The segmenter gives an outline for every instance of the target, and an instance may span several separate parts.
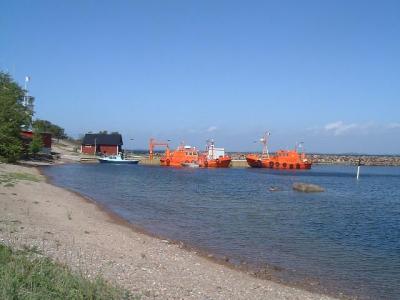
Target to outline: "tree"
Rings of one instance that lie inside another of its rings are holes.
[[[23,102],[25,93],[23,89],[13,80],[9,74],[0,71],[0,160],[8,162],[14,162],[19,159],[22,151],[21,136],[21,128],[29,128],[32,118],[33,111],[25,106]]]
[[[49,133],[51,133],[53,137],[59,139],[63,139],[67,138],[64,128],[61,127],[52,123],[51,122],[46,120],[36,119],[33,123],[33,128],[37,131],[44,133],[44,132]]]
[[[43,148],[43,140],[42,136],[39,132],[35,131],[33,134],[32,140],[29,145],[29,150],[30,154],[35,155]]]

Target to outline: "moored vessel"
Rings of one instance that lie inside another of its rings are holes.
[[[261,156],[256,154],[250,154],[245,157],[249,166],[255,168],[287,169],[311,169],[312,162],[308,160],[304,152],[299,152],[298,149],[302,146],[302,142],[296,145],[295,149],[291,150],[278,150],[274,155],[270,155],[268,149],[267,145],[268,137],[271,133],[266,132],[263,138],[260,139],[260,141],[263,145],[263,150]]]
[[[227,168],[230,166],[231,160],[232,160],[230,156],[225,155],[225,149],[223,148],[216,148],[213,140],[212,139],[207,141],[206,151],[199,156],[199,163],[200,167],[207,168]]]
[[[199,155],[197,149],[194,147],[187,145],[185,145],[181,144],[176,150],[172,151],[170,151],[168,147],[167,149],[164,156],[160,158],[160,165],[163,166],[182,167],[184,163],[185,164],[198,164],[199,159]]]
[[[109,156],[99,157],[97,158],[100,163],[106,163],[123,164],[138,164],[139,160],[131,159],[125,159],[121,153],[117,154],[119,155],[113,155]]]

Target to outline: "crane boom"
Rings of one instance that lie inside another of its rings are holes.
[[[157,141],[153,138],[150,138],[149,145],[149,159],[152,160],[154,155],[154,147],[157,146],[161,146],[166,147],[166,156],[169,156],[169,153],[170,151],[168,142],[161,141]]]

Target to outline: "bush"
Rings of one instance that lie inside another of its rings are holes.
[[[42,137],[40,133],[35,132],[34,131],[32,140],[29,145],[29,153],[33,155],[37,154],[43,147],[43,142]]]
[[[3,162],[11,163],[15,162],[20,158],[22,150],[22,146],[21,141],[17,138],[10,137],[6,139],[5,139],[0,142],[0,161]]]

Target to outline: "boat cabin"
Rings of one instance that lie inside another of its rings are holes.
[[[177,160],[181,162],[182,163],[194,163],[198,161],[198,152],[195,147],[192,147],[187,145],[185,146],[180,146],[176,151],[172,152],[171,156],[172,160]]]

